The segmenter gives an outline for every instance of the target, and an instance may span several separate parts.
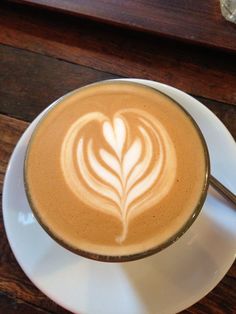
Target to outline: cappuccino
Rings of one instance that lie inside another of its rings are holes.
[[[168,241],[174,240],[187,228],[202,204],[206,195],[208,166],[208,156],[204,141],[198,129],[187,113],[169,97],[151,88],[140,84],[117,81],[111,81],[84,87],[62,98],[46,113],[36,128],[30,142],[25,163],[25,180],[27,196],[36,217],[49,234],[63,245],[79,254],[93,258],[115,260],[124,257],[136,258],[140,254],[144,256],[167,245]]]

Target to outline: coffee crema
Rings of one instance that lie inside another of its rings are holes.
[[[170,98],[155,90],[140,84],[117,81],[108,81],[82,88],[60,99],[45,115],[37,127],[31,139],[25,164],[25,180],[27,194],[32,208],[43,227],[60,243],[78,253],[93,258],[109,259],[125,256],[144,256],[166,245],[170,239],[175,240],[193,219],[196,212],[204,200],[207,182],[208,166],[207,152],[199,131],[184,110]]]

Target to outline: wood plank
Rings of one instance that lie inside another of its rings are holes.
[[[126,77],[136,77],[156,80],[176,87],[190,94],[236,105],[236,69],[234,65],[236,61],[235,55],[166,40],[154,36],[131,32],[105,27],[96,23],[89,22],[76,18],[15,5],[4,4],[0,8],[0,43],[1,43],[47,55],[103,71]]]
[[[101,1],[92,0],[88,1],[84,0],[13,0],[22,3],[60,11],[119,26],[145,32],[150,32],[161,36],[165,36],[187,41],[198,44],[236,51],[236,25],[228,22],[222,17],[220,7],[219,1],[211,0],[191,0],[187,1],[159,0],[137,0],[127,1],[121,0],[112,1],[100,0]]]
[[[14,148],[14,147],[21,135],[28,125],[28,123],[18,120],[10,118],[6,116],[0,114],[0,190],[1,190],[6,169],[10,156]]]
[[[3,226],[2,216],[2,212],[0,212],[0,250],[2,254],[0,256],[0,291],[15,299],[15,298],[29,303],[53,313],[63,314],[67,312],[58,306],[41,293],[28,279],[18,265],[9,247]],[[235,309],[236,289],[235,291],[236,271],[236,262],[221,282],[210,294],[195,305],[181,313],[217,313],[221,314],[228,313],[234,313]],[[28,123],[2,115],[0,115],[0,134],[1,132],[0,141],[0,182],[2,182],[3,177],[9,157],[19,137],[28,125]],[[9,313],[15,313],[14,312],[9,311]]]
[[[27,121],[31,121],[46,107],[55,100],[74,89],[78,88],[84,85],[97,81],[114,78],[114,75],[85,67],[73,64],[45,56],[1,45],[0,46],[0,66],[1,70],[0,83],[0,112]]]
[[[14,298],[10,298],[10,297],[0,292],[0,313],[9,314],[15,313],[20,314],[47,314],[54,313],[39,308],[33,305],[26,303],[23,301],[19,299]]]
[[[2,71],[0,78],[0,112],[26,121],[31,121],[46,107],[56,99],[68,92],[81,86],[100,80],[119,77],[114,75],[89,68],[70,63],[27,51],[0,45],[0,67]],[[197,98],[217,115],[230,131],[234,138],[236,138],[236,106],[226,104],[199,97]]]

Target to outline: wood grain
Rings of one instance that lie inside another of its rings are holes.
[[[0,81],[0,112],[9,115],[28,121],[32,121],[42,110],[55,100],[72,90],[87,84],[102,80],[114,78],[116,76],[99,71],[48,57],[18,49],[0,45],[0,66],[1,70]]]
[[[235,55],[166,40],[154,36],[125,31],[114,28],[110,28],[76,18],[14,5],[5,4],[0,7],[0,43],[36,52],[82,65],[121,76],[151,79],[171,85],[193,95],[231,104],[236,104],[236,69],[234,65],[236,61]]]
[[[5,173],[6,169],[10,156],[11,152],[12,152],[14,147],[20,136],[26,128],[28,124],[24,122],[19,120],[11,119],[5,116],[0,114],[0,190],[1,190]]]
[[[55,100],[68,92],[82,86],[96,81],[113,78],[118,78],[118,76],[70,63],[60,60],[34,53],[10,47],[0,45],[0,66],[2,73],[0,77],[0,112],[26,121],[31,121],[44,109]],[[236,106],[229,105],[199,97],[197,98],[217,115],[221,119],[236,140]]]
[[[0,292],[0,313],[9,314],[15,313],[20,314],[45,314],[54,313],[39,308],[33,305],[27,303],[19,299],[15,298],[11,298],[7,295]]]
[[[92,0],[19,0],[17,2],[38,6],[53,10],[57,10],[72,14],[107,23],[140,31],[149,32],[164,36],[175,38],[199,44],[236,51],[236,25],[228,22],[223,18],[221,14],[219,1],[211,0],[191,0],[187,1],[167,0],[134,0],[130,1],[118,0],[113,1],[99,0]]]
[[[58,306],[41,293],[27,278],[22,271],[16,261],[12,253],[7,241],[3,226],[2,213],[0,213],[0,250],[2,254],[0,256],[0,291],[8,296],[17,300],[21,300],[37,307],[43,310],[47,310],[51,313],[69,313]],[[187,310],[182,312],[183,314],[192,313],[197,313],[201,314],[210,313],[223,314],[227,313],[231,314],[235,313],[236,307],[235,309],[236,292],[235,288],[236,274],[236,265],[235,263],[228,273],[218,286],[205,298]],[[12,118],[8,117],[4,115],[0,115],[0,182],[2,183],[8,160],[16,143],[20,136],[28,125],[28,123]],[[11,309],[11,305],[9,305],[9,313],[14,313]],[[0,314],[1,312],[1,304],[0,306]]]

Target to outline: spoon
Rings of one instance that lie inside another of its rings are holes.
[[[215,176],[210,175],[210,182],[211,186],[225,198],[230,201],[236,206],[236,195],[233,193],[220,182],[214,177]]]

